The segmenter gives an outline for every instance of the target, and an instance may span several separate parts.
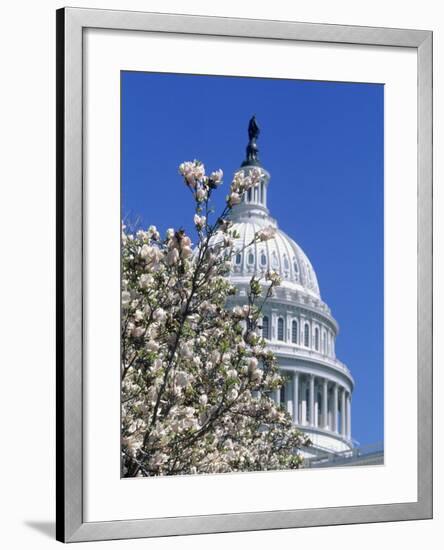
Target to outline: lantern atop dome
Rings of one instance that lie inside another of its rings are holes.
[[[264,169],[259,160],[257,141],[260,131],[255,115],[253,115],[248,124],[248,131],[249,141],[246,150],[246,158],[242,163],[239,169],[247,176],[253,172],[260,171],[261,176],[260,181],[256,186],[249,189],[242,197],[242,202],[234,207],[230,216],[233,219],[237,219],[247,216],[247,217],[258,216],[262,218],[267,217],[269,213],[267,206],[267,189],[270,178],[268,171]]]

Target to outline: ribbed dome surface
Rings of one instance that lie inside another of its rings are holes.
[[[309,260],[299,245],[281,230],[277,229],[275,237],[265,242],[257,242],[250,246],[246,246],[253,240],[255,233],[270,225],[276,227],[276,222],[270,217],[266,215],[259,216],[253,215],[250,220],[245,220],[244,215],[240,221],[233,220],[233,228],[240,235],[235,241],[235,250],[240,251],[234,255],[232,273],[234,277],[239,276],[251,277],[254,272],[258,274],[269,269],[278,272],[282,278],[284,286],[290,286],[298,290],[302,290],[320,297],[320,293],[316,274]]]
[[[251,277],[254,273],[259,274],[271,270],[278,272],[282,279],[282,286],[319,298],[320,292],[316,274],[308,258],[296,242],[278,228],[276,220],[271,217],[267,205],[267,197],[270,175],[262,166],[256,165],[252,166],[244,164],[240,170],[247,176],[253,171],[260,171],[260,182],[243,195],[241,203],[234,206],[229,216],[232,223],[232,227],[239,235],[234,244],[236,253],[233,259],[232,278]],[[266,241],[252,243],[255,233],[269,226],[276,228],[276,233],[274,237]]]

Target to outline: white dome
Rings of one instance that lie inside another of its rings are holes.
[[[247,299],[249,281],[253,275],[258,276],[268,270],[277,271],[283,280],[268,301],[262,306],[260,330],[268,348],[274,353],[284,380],[282,387],[274,392],[273,399],[290,414],[295,425],[303,432],[308,434],[313,444],[309,449],[302,452],[307,457],[349,453],[353,446],[351,434],[351,398],[354,382],[349,369],[336,358],[335,347],[338,326],[327,305],[321,298],[316,274],[309,260],[298,244],[279,228],[267,209],[267,197],[270,174],[260,165],[256,140],[258,133],[257,128],[250,122],[247,158],[240,168],[248,176],[257,177],[257,170],[261,171],[259,184],[242,195],[242,201],[231,210],[229,218],[236,233],[230,278],[237,291],[228,301],[228,307],[243,306]],[[267,241],[252,242],[256,233],[270,225],[276,229],[275,237]],[[215,240],[221,239],[222,235],[217,233]]]
[[[261,217],[256,215],[247,220],[243,217],[238,221],[233,220],[233,229],[240,235],[235,241],[235,250],[238,251],[233,258],[232,276],[251,277],[254,273],[259,274],[271,270],[278,272],[282,279],[282,286],[305,292],[320,298],[320,293],[316,274],[308,258],[298,244],[281,230],[277,228],[276,234],[274,238],[264,242],[257,242],[250,246],[247,245],[253,240],[255,233],[270,225],[276,227],[276,222],[268,216]]]
[[[308,258],[298,244],[285,233],[278,228],[276,220],[270,216],[267,206],[267,191],[270,175],[263,167],[254,167],[262,172],[262,181],[257,187],[244,195],[241,203],[233,208],[230,217],[239,236],[235,241],[235,250],[239,251],[233,258],[232,277],[251,277],[254,273],[259,274],[268,270],[272,270],[278,272],[282,279],[282,286],[305,293],[313,297],[320,298],[320,292],[316,274]],[[253,240],[255,232],[272,225],[277,230],[274,238],[248,246]],[[245,165],[242,170],[247,173],[253,167]]]

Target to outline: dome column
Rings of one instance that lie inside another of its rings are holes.
[[[315,427],[319,427],[321,423],[320,418],[319,409],[320,411],[320,403],[318,391],[319,384],[317,383],[319,382],[315,377],[314,396],[314,411],[313,424]]]
[[[332,431],[337,432],[338,432],[338,386],[335,382],[333,386],[332,413]]]
[[[301,386],[301,413],[300,422],[303,426],[307,424],[307,401],[306,397],[307,389],[307,383],[305,375]]]
[[[351,397],[350,392],[347,392],[346,407],[347,418],[346,431],[346,435],[347,439],[351,439]]]
[[[312,427],[313,426],[315,425],[314,412],[314,386],[315,378],[313,374],[311,374],[309,380],[309,423]]]
[[[341,435],[346,438],[346,391],[344,387],[342,387],[341,392]]]
[[[293,377],[293,421],[295,424],[299,424],[299,374],[294,372]]]
[[[322,428],[327,429],[328,427],[328,381],[325,377],[323,380],[322,408],[323,417],[322,420]]]

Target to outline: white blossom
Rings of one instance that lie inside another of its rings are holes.
[[[213,171],[210,175],[209,177],[212,183],[217,186],[218,184],[219,186],[222,181],[223,177],[223,172],[220,168],[219,170]]]
[[[241,197],[238,192],[233,192],[229,194],[228,201],[227,201],[230,206],[233,206],[239,204],[241,201]]]
[[[208,396],[205,394],[203,394],[199,396],[199,403],[204,406],[205,405],[207,404],[208,400]]]
[[[275,271],[268,271],[266,274],[266,280],[271,281],[272,283],[277,285],[280,284],[281,280],[280,274]]]
[[[169,266],[176,264],[179,259],[179,253],[177,249],[178,248],[174,248],[170,250],[167,255],[167,262]]]
[[[187,359],[189,359],[193,357],[193,353],[191,348],[189,344],[187,343],[182,343],[180,347],[180,352],[181,356]]]
[[[139,280],[139,284],[141,288],[145,289],[150,288],[153,282],[153,278],[152,275],[145,273],[144,273],[140,275]]]
[[[195,214],[194,217],[194,223],[197,229],[200,230],[205,226],[206,218],[205,216],[201,216],[197,214]]]
[[[275,237],[276,233],[276,228],[272,226],[268,226],[268,227],[262,229],[256,233],[256,237],[261,241],[266,241],[271,239]]]
[[[159,240],[160,238],[160,234],[155,225],[151,225],[148,229],[148,233],[153,240]]]
[[[196,198],[198,202],[204,202],[207,197],[207,191],[203,188],[199,188],[196,192]]]
[[[151,246],[147,244],[143,244],[140,251],[140,257],[147,262],[146,263],[155,268],[157,267],[160,261],[162,256],[161,252],[157,246]]]
[[[143,311],[139,310],[136,310],[134,314],[134,319],[138,322],[142,321],[144,319],[144,315]]]
[[[238,397],[238,393],[237,389],[233,388],[230,390],[229,391],[227,396],[230,401],[234,400]]]
[[[144,332],[144,330],[142,327],[134,326],[132,329],[131,333],[133,337],[139,338],[139,337],[143,336]]]
[[[159,349],[159,343],[153,340],[149,340],[146,344],[146,348],[148,351],[155,352]]]
[[[175,380],[176,384],[180,387],[185,387],[189,385],[192,380],[192,378],[190,375],[183,371],[178,371],[175,376]]]
[[[244,318],[248,312],[245,311],[244,307],[242,307],[238,305],[235,305],[232,310],[234,315],[237,317]]]
[[[184,177],[186,182],[193,190],[196,186],[198,181],[204,178],[205,174],[205,168],[203,164],[196,160],[192,162],[186,162],[182,163],[179,167],[179,171]]]
[[[167,314],[165,310],[161,308],[157,308],[154,312],[153,314],[153,318],[156,322],[157,321],[163,322],[166,318]]]

